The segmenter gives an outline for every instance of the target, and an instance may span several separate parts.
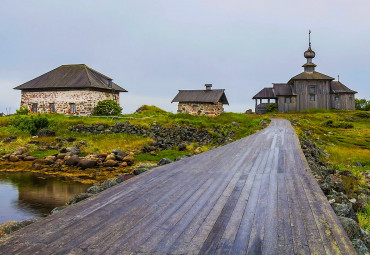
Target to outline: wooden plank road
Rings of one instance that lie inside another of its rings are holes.
[[[287,120],[273,119],[269,127],[260,132],[225,146],[151,170],[42,220],[27,227],[0,241],[0,254],[6,254],[355,254],[353,247],[332,209],[310,171],[300,148],[297,136]]]

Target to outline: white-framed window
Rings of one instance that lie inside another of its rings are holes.
[[[339,101],[339,96],[337,94],[334,98],[334,101]]]

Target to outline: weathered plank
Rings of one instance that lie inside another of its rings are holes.
[[[319,186],[311,173],[299,147],[298,138],[287,120],[273,120],[268,128],[258,133],[223,147],[189,158],[151,170],[66,209],[58,214],[46,218],[27,227],[0,241],[0,254],[248,254],[354,254],[354,249]]]

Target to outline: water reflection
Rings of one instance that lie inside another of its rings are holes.
[[[36,216],[44,216],[50,213],[53,208],[63,205],[74,195],[78,193],[84,192],[89,185],[69,181],[58,178],[46,178],[38,175],[26,173],[0,173],[0,224],[10,220],[21,221]]]

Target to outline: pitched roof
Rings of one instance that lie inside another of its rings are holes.
[[[252,99],[270,99],[268,98],[272,99],[276,98],[275,94],[273,90],[273,88],[263,88],[262,90],[255,95]]]
[[[350,93],[354,94],[357,93],[357,92],[350,89],[346,86],[340,82],[338,81],[332,81],[331,84],[331,93],[335,93],[333,94],[340,93]]]
[[[277,96],[290,96],[295,95],[292,92],[292,90],[291,85],[283,83],[274,83],[273,86],[273,91],[276,97]]]
[[[310,72],[303,72],[291,78],[288,83],[290,84],[294,80],[333,80],[335,79],[331,77],[321,73],[314,71],[312,73]]]
[[[223,89],[213,89],[211,90],[179,90],[178,94],[175,97],[172,101],[173,102],[185,102],[204,103],[216,103],[220,102],[224,104],[229,104]]]
[[[119,92],[126,92],[128,91],[113,82],[112,79],[83,64],[77,64],[75,65],[63,65],[40,76],[34,79],[14,88],[20,90],[39,90],[66,89],[80,89],[87,88],[94,89],[107,90],[111,91],[113,89]],[[108,85],[112,81],[112,87],[111,89]]]

